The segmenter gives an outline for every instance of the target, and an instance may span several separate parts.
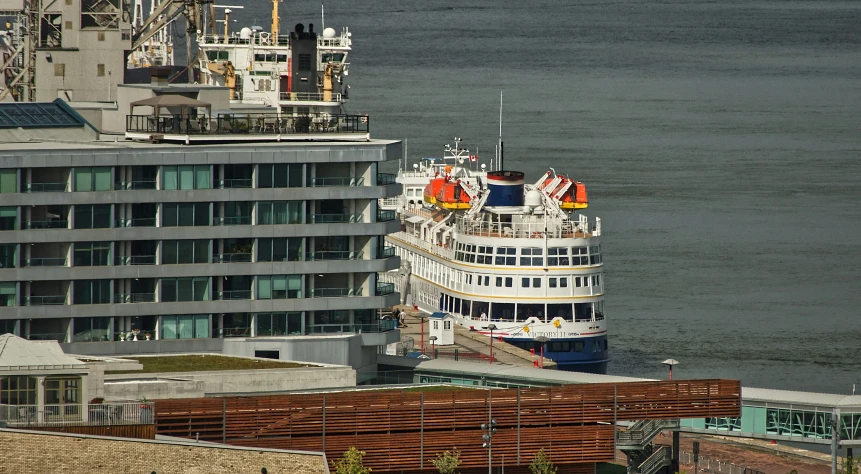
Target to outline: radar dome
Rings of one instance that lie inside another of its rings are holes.
[[[331,28],[325,28],[323,32],[323,38],[330,39],[335,38],[336,34],[336,33],[335,29]]]
[[[247,27],[245,27],[240,30],[240,38],[246,40],[251,39],[252,33],[252,29]]]
[[[542,199],[541,194],[539,191],[533,189],[528,191],[525,195],[525,202],[524,200],[525,205],[533,209],[541,206]]]

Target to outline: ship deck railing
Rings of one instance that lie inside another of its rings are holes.
[[[217,136],[222,135],[297,135],[320,134],[369,134],[370,120],[367,115],[342,115],[312,114],[295,117],[277,114],[251,113],[249,114],[221,114],[215,117],[204,115],[185,116],[181,115],[126,115],[126,133],[137,133],[175,135]]]
[[[565,221],[561,223],[552,223],[548,224],[542,221],[526,223],[508,222],[493,222],[458,218],[456,225],[457,232],[464,235],[484,237],[505,238],[589,238],[600,235],[600,220],[596,219],[593,223],[585,220],[575,221]]]
[[[325,99],[325,93],[311,92],[281,92],[279,97],[280,101],[318,102],[342,102],[342,93],[329,93],[329,100]]]
[[[389,237],[394,238],[446,259],[454,259],[454,252],[452,249],[439,245],[434,245],[416,236],[400,231],[389,235]]]

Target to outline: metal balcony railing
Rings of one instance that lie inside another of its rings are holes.
[[[46,296],[27,296],[25,299],[25,305],[30,306],[38,306],[61,305],[65,305],[67,301],[67,295],[48,295]]]
[[[672,461],[671,446],[656,446],[652,454],[637,467],[633,470],[633,474],[654,474],[662,469],[671,465]]]
[[[99,404],[28,405],[0,405],[0,420],[10,427],[70,426],[144,425],[153,423],[153,404],[148,402],[108,402]]]
[[[147,303],[156,301],[156,293],[132,293],[128,294],[116,294],[113,302],[122,304],[131,303]]]
[[[67,258],[25,258],[25,266],[30,267],[58,266],[67,266]]]
[[[362,214],[311,214],[311,223],[353,223],[362,222]]]
[[[222,300],[247,300],[251,299],[252,290],[239,290],[217,291],[217,299]]]
[[[131,218],[117,219],[115,223],[116,227],[156,227],[156,217],[151,217],[149,218]]]
[[[365,115],[340,115],[314,114],[296,117],[274,114],[250,113],[252,114],[223,114],[216,117],[201,115],[194,117],[184,117],[180,115],[164,115],[157,117],[150,115],[126,115],[126,132],[131,133],[153,133],[197,136],[202,135],[240,135],[249,134],[272,135],[284,135],[342,133],[369,133],[370,119]]]
[[[115,183],[114,190],[152,190],[156,189],[156,181],[120,181]]]
[[[119,266],[124,265],[156,265],[156,255],[135,255],[133,256],[116,256],[114,264]]]
[[[251,216],[230,216],[228,217],[214,217],[214,224],[220,226],[245,225],[251,225]]]
[[[354,178],[356,177],[318,177],[310,179],[310,186],[315,187],[340,186],[349,187],[364,186],[364,178],[362,177]]]
[[[225,253],[223,254],[217,254],[213,255],[213,263],[248,263],[252,261],[252,253]]]
[[[49,182],[42,183],[36,182],[26,184],[26,192],[30,193],[37,192],[64,192],[68,191],[68,182],[57,182],[53,183]]]
[[[376,296],[382,296],[391,294],[395,292],[394,284],[390,283],[378,282],[376,285]]]
[[[351,297],[362,296],[363,290],[360,286],[356,288],[316,288],[308,290],[308,297],[312,298],[339,297]]]
[[[29,230],[36,229],[57,229],[68,228],[68,220],[52,219],[50,220],[33,220],[25,222],[25,228]]]
[[[233,327],[231,328],[224,328],[219,331],[220,336],[225,338],[230,337],[251,337],[251,327]]]
[[[305,260],[309,261],[324,260],[360,260],[363,256],[363,252],[359,251],[314,251],[306,254]]]
[[[394,184],[396,183],[396,175],[391,173],[377,173],[377,186],[384,186]]]
[[[35,333],[31,332],[28,337],[29,340],[55,340],[61,342],[61,343],[66,342],[67,336],[66,332],[52,333]]]
[[[393,246],[385,246],[379,248],[377,254],[379,259],[388,258],[395,256],[395,247]]]
[[[223,179],[218,182],[218,188],[223,189],[252,188],[253,181],[249,178],[250,179]]]
[[[324,100],[324,93],[310,92],[281,92],[279,97],[280,101],[293,101],[316,102],[341,102],[341,93],[330,93],[330,100]]]
[[[396,329],[397,325],[397,320],[380,320],[379,322],[367,324],[319,324],[306,326],[306,334],[337,333],[377,333],[390,331]]]
[[[387,222],[395,220],[396,216],[396,212],[393,210],[379,210],[377,214],[377,222]]]

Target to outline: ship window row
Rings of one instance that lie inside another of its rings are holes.
[[[357,186],[372,185],[371,181],[365,182],[368,175],[376,169],[376,164],[343,162],[320,164],[286,163],[250,164],[154,165],[87,167],[5,168],[0,170],[0,193],[88,192],[122,190],[185,190],[247,188],[288,188],[334,186]],[[388,182],[394,179],[392,175],[382,173],[377,175],[377,182]]]
[[[535,318],[546,323],[555,318],[561,318],[566,321],[577,322],[588,322],[605,320],[603,301],[580,303],[515,303],[493,302],[484,301],[479,298],[465,298],[448,294],[437,290],[438,300],[435,305],[439,310],[461,315],[472,319],[496,321],[517,322],[525,321],[531,318]],[[435,291],[427,283],[420,283],[417,289],[421,291]]]
[[[378,211],[375,217],[370,211],[372,199],[349,200],[342,199],[326,200],[195,202],[182,202],[115,204],[39,205],[16,207],[0,207],[0,231],[14,230],[67,229],[93,229],[123,227],[175,227],[198,226],[311,224],[318,223],[363,223],[389,221],[395,218],[393,211]]]
[[[90,317],[0,320],[0,333],[12,333],[31,340],[57,340],[61,342],[80,342],[113,341],[132,343],[145,340],[280,336],[328,333],[379,332],[395,328],[392,322],[378,321],[374,310],[355,309],[293,312],[237,313],[149,315],[126,317]],[[15,386],[13,381],[12,388],[4,385],[0,390],[26,390]],[[8,398],[9,392],[2,394]]]
[[[36,281],[0,281],[0,306],[39,306],[175,302],[183,302],[229,300],[268,300],[331,297],[360,297],[366,295],[362,284],[367,282],[367,278],[357,277],[357,281],[353,282],[350,274],[332,274],[318,275],[291,274],[287,275],[236,275],[163,278],[56,280]]]
[[[576,341],[552,341],[546,342],[544,348],[545,352],[599,352],[608,350],[608,342],[606,338],[596,338],[586,341],[582,340]],[[524,350],[534,350],[537,354],[541,349],[541,343],[533,341],[524,341],[515,339],[507,342]]]
[[[455,260],[463,262],[502,266],[520,266],[529,267],[534,266],[543,267],[545,262],[544,249],[540,247],[525,247],[519,249],[515,247],[497,247],[494,253],[494,247],[470,244],[458,243],[455,249]],[[551,247],[547,249],[547,266],[563,266],[596,265],[602,263],[600,245],[586,247]]]
[[[148,265],[272,262],[283,262],[329,260],[360,260],[374,258],[386,258],[394,253],[390,247],[370,247],[372,236],[318,236],[320,237],[199,239],[189,240],[163,240],[109,241],[61,243],[0,244],[0,268],[38,267]],[[383,236],[377,236],[377,242],[384,242]],[[365,247],[376,252],[364,252]]]

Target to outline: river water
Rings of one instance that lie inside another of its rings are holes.
[[[505,167],[525,171],[532,180],[551,166],[588,184],[590,203],[586,215],[602,218],[612,374],[664,378],[663,359],[678,359],[675,375],[684,378],[737,377],[746,386],[849,393],[856,382],[861,393],[861,98],[861,2],[760,0],[608,1],[497,0],[355,1],[326,1],[326,26],[351,27],[355,51],[350,55],[351,113],[370,113],[374,138],[408,139],[409,157],[438,156],[455,135],[485,159],[491,158],[498,133],[499,93],[504,94]],[[283,3],[284,28],[311,21],[320,32],[320,3],[292,1]],[[234,15],[242,23],[268,24],[268,3]]]

